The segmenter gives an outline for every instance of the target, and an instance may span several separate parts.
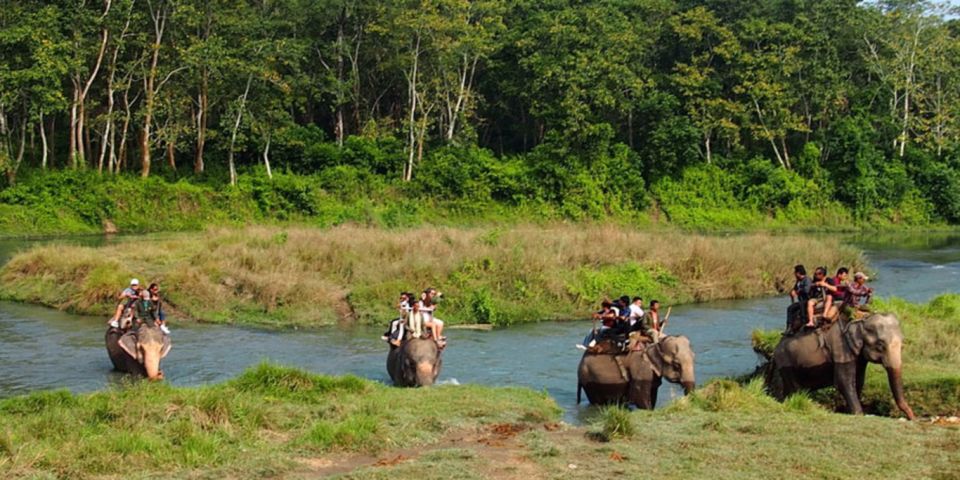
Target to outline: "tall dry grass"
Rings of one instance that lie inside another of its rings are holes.
[[[829,238],[756,234],[724,236],[637,232],[614,226],[558,225],[473,229],[429,227],[398,231],[350,226],[327,229],[257,227],[211,230],[157,241],[143,240],[96,248],[64,246],[41,246],[16,256],[0,271],[0,296],[88,313],[106,313],[112,310],[113,296],[133,276],[163,284],[168,301],[187,316],[208,321],[235,321],[285,325],[320,325],[346,320],[376,323],[389,319],[397,294],[402,290],[418,291],[432,285],[447,293],[440,317],[457,322],[473,322],[484,311],[484,320],[499,323],[585,316],[604,295],[636,294],[673,303],[759,296],[783,291],[791,285],[793,264],[862,267],[860,252]]]

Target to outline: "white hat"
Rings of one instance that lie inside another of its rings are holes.
[[[857,272],[854,274],[854,278],[862,278],[865,280],[869,280],[869,277],[862,272]]]
[[[139,280],[135,278],[130,281],[130,285],[139,285]]]

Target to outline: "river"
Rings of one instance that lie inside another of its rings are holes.
[[[364,327],[285,331],[171,321],[173,348],[163,365],[167,381],[176,386],[200,385],[229,379],[256,362],[269,361],[326,374],[351,374],[388,383],[385,367],[386,346],[380,339],[383,328]],[[123,377],[113,371],[103,345],[104,318],[81,316],[35,306],[0,301],[0,398],[42,389],[65,388],[75,392],[88,392],[118,383]],[[575,403],[576,368],[582,352],[574,348],[592,324],[588,321],[534,323],[491,331],[448,330],[449,341],[439,382],[449,384],[469,383],[523,386],[547,392],[565,409],[568,421],[575,421],[585,408]],[[696,353],[698,385],[717,376],[740,375],[752,371],[759,361],[750,346],[750,332],[756,328],[782,328],[785,297],[713,302],[674,307],[668,333],[688,335]],[[925,301],[943,292],[960,292],[960,234],[913,235],[850,237],[848,241],[864,249],[875,277],[871,282],[880,296],[893,295],[913,301]],[[47,240],[0,240],[0,265],[16,251]],[[682,394],[678,387],[666,384],[659,393],[661,405]],[[55,240],[94,245],[106,241],[96,236]],[[150,242],[146,238],[120,240]]]

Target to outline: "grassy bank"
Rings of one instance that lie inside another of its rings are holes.
[[[328,377],[262,364],[223,384],[191,388],[141,382],[91,394],[73,395],[64,391],[41,392],[0,401],[0,475],[4,478],[316,478],[339,473],[345,478],[429,479],[456,478],[610,478],[628,475],[674,478],[778,478],[786,472],[804,478],[854,478],[877,475],[887,478],[953,478],[960,473],[960,429],[877,417],[856,417],[831,413],[806,396],[796,396],[781,405],[764,394],[760,379],[744,387],[730,381],[716,381],[662,410],[629,412],[616,408],[594,410],[592,426],[576,427],[555,423],[560,412],[549,397],[525,389],[446,385],[427,389],[395,389],[353,377]]]
[[[957,367],[960,362],[960,294],[940,295],[926,304],[915,304],[899,299],[877,300],[874,305],[875,310],[895,313],[899,318],[905,338],[903,350],[903,375],[906,398],[917,415],[960,415],[960,371]],[[893,403],[884,371],[880,365],[869,365],[863,396],[865,410],[880,415],[898,415],[896,407]],[[753,341],[755,350],[762,355],[770,355],[780,338],[779,332],[754,332]],[[843,403],[833,388],[815,393],[813,399],[830,408],[839,408]]]
[[[0,272],[0,298],[36,303],[81,313],[106,314],[112,311],[115,293],[132,277],[162,282],[168,299],[183,315],[204,321],[250,323],[282,326],[331,324],[342,320],[381,324],[394,315],[392,304],[400,291],[436,286],[448,297],[441,305],[441,318],[452,322],[504,324],[553,318],[585,318],[602,297],[640,294],[648,300],[658,298],[667,304],[766,295],[789,287],[794,263],[861,266],[860,252],[835,240],[809,237],[775,237],[763,234],[720,236],[644,233],[608,225],[579,224],[530,227],[460,229],[431,227],[391,230],[347,226],[327,230],[265,227],[211,230],[203,234],[127,242],[96,248],[57,245],[38,247],[15,256]]]
[[[526,439],[530,457],[545,472],[568,471],[577,478],[600,479],[637,475],[647,478],[719,478],[756,479],[779,478],[956,478],[960,473],[960,429],[874,417],[858,417],[829,413],[807,397],[797,396],[782,404],[765,395],[760,380],[743,387],[731,381],[717,381],[674,403],[666,409],[652,412],[638,411],[633,413],[606,411],[587,435],[577,434],[558,437],[535,432]],[[590,440],[597,437],[610,439],[606,443]],[[576,472],[571,472],[570,464],[576,464]]]
[[[64,391],[53,391],[0,400],[0,478],[36,477],[85,478],[109,476],[234,478],[267,477],[299,468],[304,457],[358,453],[374,454],[402,447],[420,447],[438,442],[451,432],[475,429],[494,423],[539,422],[553,421],[560,413],[551,398],[525,389],[464,386],[409,390],[396,389],[353,377],[328,377],[262,364],[223,384],[196,388],[175,388],[165,384],[142,383],[92,394],[74,395]]]

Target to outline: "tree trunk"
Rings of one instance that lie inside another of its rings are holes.
[[[343,48],[344,50],[343,24],[346,15],[344,6],[338,24],[338,29],[336,42],[337,58],[336,72],[337,78],[337,97],[335,135],[338,147],[342,147],[344,142],[345,128],[343,114],[344,101],[346,96],[344,90],[344,59]]]
[[[711,135],[707,132],[705,132],[704,137],[704,143],[706,156],[706,160],[707,164],[711,164],[712,162],[711,139]]]
[[[475,57],[471,62],[466,54],[464,54],[462,68],[460,76],[459,88],[456,101],[452,109],[448,109],[449,123],[446,134],[446,140],[449,141],[454,137],[457,120],[461,112],[466,109],[466,103],[472,87],[472,83],[479,57]]]
[[[131,123],[131,107],[129,99],[129,87],[124,92],[123,98],[125,115],[121,135],[121,139],[119,149],[119,153],[115,167],[115,173],[119,173],[121,167],[125,166],[127,158],[128,143],[127,141],[130,123]]]
[[[204,170],[204,151],[206,139],[208,101],[208,72],[204,68],[201,75],[201,82],[200,91],[198,95],[198,110],[196,122],[197,126],[197,134],[196,149],[194,163],[194,174],[202,174]]]
[[[272,174],[269,157],[269,153],[271,144],[271,134],[268,133],[266,142],[263,153],[263,159],[266,171],[268,178],[272,179]]]
[[[159,53],[165,27],[166,17],[162,9],[154,11],[151,5],[150,12],[153,21],[154,33],[154,40],[151,46],[152,53],[150,67],[148,73],[144,79],[144,87],[145,103],[143,124],[140,137],[141,159],[141,177],[149,177],[151,163],[150,140],[153,116],[156,78],[158,73],[158,67]]]
[[[77,149],[78,139],[76,134],[77,132],[77,116],[79,97],[79,84],[77,83],[77,79],[74,79],[73,101],[71,105],[70,114],[70,128],[68,142],[68,157],[69,165],[73,168],[77,168]]]
[[[170,139],[166,143],[166,151],[168,163],[172,171],[176,171],[175,150],[175,140]]]
[[[48,145],[43,114],[41,111],[39,120],[40,132],[42,147],[42,153],[41,166],[43,170],[47,170],[48,154]]]
[[[411,66],[411,72],[408,79],[408,92],[410,99],[410,106],[408,118],[409,125],[408,148],[408,159],[404,171],[404,181],[410,181],[412,177],[413,166],[416,153],[416,127],[415,118],[417,106],[417,99],[418,95],[417,86],[420,46],[420,33],[418,30],[413,57],[413,62]]]
[[[234,151],[236,138],[241,122],[246,100],[251,86],[253,76],[251,74],[248,78],[245,90],[240,99],[240,104],[238,107],[237,115],[231,135],[230,145],[228,153],[228,162],[231,186],[235,186],[237,178],[234,159]]]
[[[92,152],[91,148],[89,132],[86,128],[86,118],[85,101],[89,93],[90,89],[98,74],[105,54],[109,36],[109,30],[105,21],[101,33],[101,41],[95,64],[89,76],[84,83],[83,88],[79,90],[75,97],[77,105],[77,117],[73,125],[76,130],[74,137],[77,142],[75,146],[78,156],[77,163],[85,165],[86,163],[87,152]],[[100,20],[103,21],[108,14],[111,6],[111,0],[104,0],[104,10]],[[79,77],[75,82],[79,87]]]

